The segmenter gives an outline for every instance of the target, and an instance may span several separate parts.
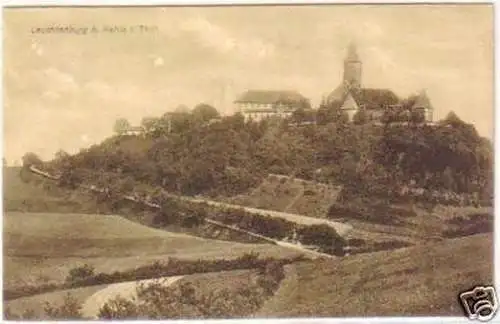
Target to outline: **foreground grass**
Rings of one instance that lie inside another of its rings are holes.
[[[493,238],[491,234],[483,234],[397,250],[356,255],[332,261],[308,261],[289,266],[294,269],[285,281],[288,288],[281,291],[256,315],[260,317],[293,317],[388,316],[462,316],[463,312],[457,300],[458,293],[477,285],[492,284],[493,266]]]
[[[22,315],[27,313],[31,313],[29,317],[40,320],[45,320],[49,319],[45,312],[45,307],[48,302],[51,305],[59,305],[63,304],[65,297],[69,294],[75,299],[78,304],[83,304],[87,298],[91,296],[95,293],[107,287],[109,285],[98,285],[100,286],[95,286],[64,290],[25,297],[14,300],[4,302],[4,310],[9,312],[12,314]]]

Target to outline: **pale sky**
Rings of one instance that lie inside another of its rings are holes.
[[[435,117],[442,118],[452,109],[463,119],[475,124],[482,136],[493,137],[493,9],[490,5],[323,5],[319,6],[214,7],[86,8],[4,9],[4,154],[9,162],[20,159],[25,152],[31,151],[48,160],[60,149],[73,153],[111,135],[114,121],[120,117],[128,118],[132,124],[138,124],[143,116],[158,116],[183,104],[191,107],[201,102],[211,104],[224,113],[234,112],[232,102],[242,92],[248,89],[297,90],[316,104],[340,83],[342,75],[342,63],[349,41],[356,41],[363,66],[363,87],[390,88],[402,98],[425,88],[436,110]],[[34,29],[53,26],[101,29],[96,33],[33,33]],[[127,28],[143,24],[151,28],[146,32],[109,33],[101,31],[104,26]]]

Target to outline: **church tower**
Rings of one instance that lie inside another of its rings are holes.
[[[343,78],[344,84],[349,86],[351,88],[357,89],[361,88],[361,84],[362,64],[358,56],[356,47],[354,43],[351,43],[348,48],[347,56],[344,62],[344,73]]]

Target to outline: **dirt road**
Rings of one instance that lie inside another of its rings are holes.
[[[136,298],[137,294],[136,288],[140,284],[150,284],[156,282],[160,282],[162,285],[167,286],[171,285],[182,278],[184,276],[173,276],[171,277],[166,277],[155,279],[149,279],[137,281],[122,282],[120,283],[112,284],[101,290],[95,293],[85,300],[82,307],[82,313],[85,318],[96,319],[100,309],[106,302],[119,296],[128,299]]]
[[[341,236],[345,236],[353,227],[349,224],[337,222],[301,215],[275,211],[242,206],[224,203],[205,199],[196,198],[192,198],[182,197],[182,199],[194,202],[202,203],[206,203],[210,205],[215,206],[226,208],[242,209],[250,213],[263,215],[267,215],[272,217],[281,218],[298,224],[307,225],[319,225],[324,224],[333,227],[337,232]]]

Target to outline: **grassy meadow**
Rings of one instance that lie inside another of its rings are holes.
[[[313,316],[317,317],[358,316],[463,316],[463,312],[457,298],[459,293],[475,286],[493,284],[493,236],[489,233],[460,238],[395,250],[355,255],[331,261],[306,261],[289,266],[288,279],[282,282],[287,287],[280,290],[256,316],[261,317],[300,317]]]

